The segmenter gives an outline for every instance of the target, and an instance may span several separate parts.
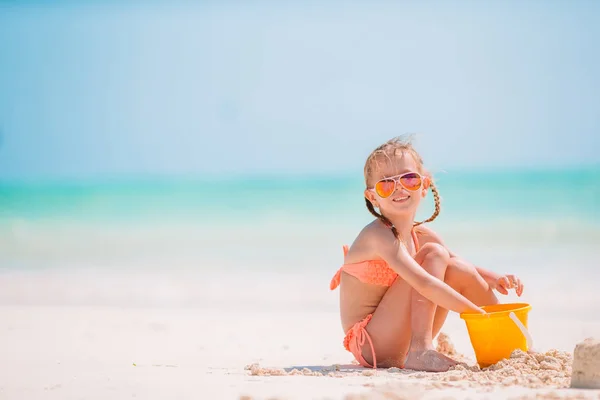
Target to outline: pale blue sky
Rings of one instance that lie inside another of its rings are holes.
[[[371,149],[387,138],[407,132],[420,132],[417,144],[430,168],[437,169],[472,167],[568,166],[600,162],[600,1],[500,1],[326,2],[212,2],[198,5],[160,3],[99,6],[96,2],[59,2],[45,7],[42,2],[13,2],[0,4],[0,125],[3,135],[0,151],[0,179],[86,178],[167,174],[250,173],[358,173]]]

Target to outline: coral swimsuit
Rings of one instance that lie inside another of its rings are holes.
[[[355,277],[364,283],[389,287],[397,280],[398,274],[383,260],[380,259],[376,260],[370,260],[354,263],[344,264],[335,274],[330,283],[330,290],[334,290],[340,285],[341,275],[342,271],[347,273]],[[373,314],[368,314],[365,318],[352,326],[346,333],[344,340],[344,347],[353,354],[357,361],[363,366],[368,367],[377,368],[375,351],[370,337],[365,328],[370,321]],[[371,347],[373,362],[373,367],[362,356],[362,347],[367,339]],[[414,228],[411,232],[416,251],[419,251],[417,238]],[[349,248],[343,245],[344,256],[346,256]]]

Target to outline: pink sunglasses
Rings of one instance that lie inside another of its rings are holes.
[[[396,189],[398,184],[399,184],[408,191],[417,191],[423,187],[428,188],[430,184],[430,177],[422,177],[418,172],[409,172],[403,174],[384,178],[378,181],[374,186],[374,188],[370,188],[367,190],[374,190],[381,198],[386,198],[392,195]]]

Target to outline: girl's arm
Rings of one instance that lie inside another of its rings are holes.
[[[422,295],[434,303],[442,307],[459,313],[466,312],[473,312],[485,314],[484,310],[477,306],[445,283],[428,273],[411,257],[403,243],[398,246],[397,242],[389,235],[389,231],[385,232],[379,231],[373,235],[372,243],[376,251],[401,278],[405,280],[416,290]]]

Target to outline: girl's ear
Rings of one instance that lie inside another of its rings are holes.
[[[431,178],[429,177],[424,177],[423,181],[422,196],[423,198],[426,197],[427,192],[429,188],[431,185]]]
[[[425,178],[424,176],[423,187],[424,189],[428,189],[430,187],[431,183],[431,178],[426,176]]]

